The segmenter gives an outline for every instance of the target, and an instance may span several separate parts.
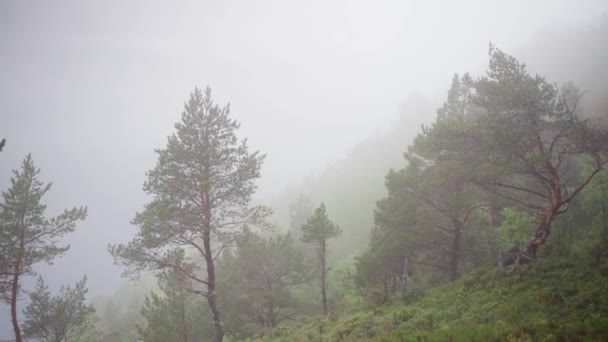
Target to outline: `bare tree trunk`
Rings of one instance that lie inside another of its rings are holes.
[[[530,259],[521,261],[525,262],[529,261],[536,256],[537,249],[547,240],[550,232],[552,222],[558,213],[563,204],[567,204],[569,200],[567,199],[564,201],[562,197],[561,181],[556,169],[551,163],[545,161],[545,168],[548,172],[551,179],[551,187],[550,196],[548,199],[549,206],[541,219],[537,225],[535,231],[529,239],[525,254]],[[574,194],[582,189],[580,186],[579,190],[575,190]],[[589,181],[592,178],[588,178]]]
[[[17,311],[17,298],[19,290],[19,277],[22,271],[21,269],[22,265],[23,257],[25,253],[25,218],[27,210],[27,203],[29,203],[29,197],[31,189],[31,179],[27,186],[27,191],[25,195],[25,200],[26,206],[20,216],[20,228],[21,230],[19,246],[19,250],[22,256],[18,259],[13,268],[14,272],[13,276],[11,294],[11,315],[13,328],[15,336],[15,342],[22,342],[23,340],[21,331],[18,320]]]
[[[327,315],[327,309],[326,286],[326,241],[322,239],[321,244],[321,289],[322,293],[323,309],[324,315]]]
[[[274,299],[273,301],[272,295],[269,300],[269,314],[268,312],[270,327],[273,328],[276,326],[276,316],[274,304]]]
[[[182,287],[180,287],[181,304],[182,304],[181,310],[182,330],[182,338],[183,342],[188,342],[188,330],[186,314],[186,308],[187,304],[186,301],[187,299],[185,298],[184,291]]]
[[[211,246],[211,226],[212,218],[211,203],[209,193],[205,192],[203,195],[203,204],[202,208],[204,213],[203,238],[203,256],[206,262],[207,280],[207,293],[206,298],[211,314],[212,324],[214,328],[214,332],[212,340],[214,342],[221,342],[225,333],[224,331],[224,327],[217,301],[216,284],[214,259],[214,255]],[[204,179],[207,180],[210,178],[206,175]]]
[[[14,273],[12,282],[11,295],[11,299],[10,303],[11,307],[11,315],[13,328],[16,342],[21,342],[23,341],[17,315],[17,299],[19,283],[20,263],[19,261],[14,267]]]
[[[532,236],[529,238],[528,243],[526,250],[526,255],[530,258],[535,258],[537,250],[542,244],[544,244],[548,237],[550,232],[552,222],[555,218],[558,213],[560,208],[562,204],[561,197],[561,193],[558,189],[553,191],[556,198],[552,199],[552,203],[550,208],[546,210],[543,216],[539,222]],[[525,262],[530,260],[524,260]]]
[[[206,230],[203,236],[203,241],[205,254],[204,257],[206,262],[207,276],[207,294],[206,298],[211,312],[212,319],[212,323],[214,327],[214,335],[212,341],[215,342],[220,342],[223,340],[224,332],[223,322],[221,318],[221,314],[218,307],[215,286],[216,285],[215,272],[213,256],[211,249],[210,236],[209,230]]]
[[[387,273],[386,269],[383,269],[382,275],[383,279],[383,283],[384,297],[385,299],[388,298],[388,271]]]
[[[603,233],[604,243],[608,242],[608,207],[606,202],[606,198],[608,198],[606,195],[606,190],[602,178],[600,178],[599,182],[601,190],[602,196],[601,195],[602,201],[602,211]]]
[[[403,296],[405,294],[406,288],[406,284],[408,272],[408,258],[406,255],[403,260],[402,269],[401,275],[399,280],[398,293],[399,296]]]
[[[533,259],[536,255],[537,249],[543,244],[544,244],[549,235],[550,229],[550,222],[547,222],[547,215],[539,221],[533,234],[528,240],[528,244],[526,250],[526,255]]]
[[[460,243],[462,223],[458,220],[453,219],[452,222],[454,230],[453,231],[454,235],[453,237],[449,260],[449,281],[455,281],[458,277],[458,267]]]

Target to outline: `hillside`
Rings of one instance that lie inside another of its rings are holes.
[[[431,122],[443,98],[436,98],[432,96],[412,95],[399,107],[398,115],[387,130],[362,141],[351,149],[345,156],[316,176],[292,184],[280,195],[266,202],[274,209],[274,218],[282,231],[289,230],[289,203],[293,202],[302,194],[308,195],[314,203],[325,202],[335,222],[347,232],[333,247],[336,259],[356,254],[366,247],[370,237],[370,230],[373,225],[373,212],[377,200],[386,195],[385,178],[390,168],[399,169],[406,165],[403,154],[419,132],[421,125]],[[605,116],[608,88],[605,81],[608,69],[603,67],[608,51],[604,42],[608,33],[608,20],[603,16],[595,23],[573,27],[547,28],[521,44],[516,51],[516,55],[526,62],[532,72],[544,75],[561,85],[573,82],[584,92],[583,107],[590,116]],[[447,87],[447,83],[438,86],[442,97]],[[479,70],[477,77],[483,73]],[[460,73],[464,70],[453,70]]]
[[[586,261],[563,258],[555,258],[521,266],[513,270],[490,268],[469,273],[456,282],[396,301],[387,306],[361,308],[358,312],[335,319],[309,319],[305,322],[287,322],[257,341],[412,341],[518,340],[605,341],[608,337],[608,261],[593,265]]]

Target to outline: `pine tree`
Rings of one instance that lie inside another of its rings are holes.
[[[8,287],[5,292],[4,299],[10,304],[12,323],[16,341],[21,342],[23,339],[17,315],[17,304],[21,290],[21,280],[25,276],[34,274],[33,265],[42,262],[50,263],[57,257],[63,254],[69,249],[69,245],[61,246],[58,241],[62,236],[73,231],[77,222],[86,218],[87,212],[86,207],[74,208],[65,211],[57,217],[47,219],[44,214],[47,205],[41,203],[42,197],[51,189],[51,184],[45,184],[38,179],[39,170],[35,166],[29,154],[23,162],[20,171],[14,170],[10,188],[2,193],[2,200],[0,204],[0,242],[3,248],[0,252],[4,268],[2,272],[8,280]]]
[[[258,326],[273,328],[282,320],[294,313],[295,302],[288,288],[294,285],[301,284],[308,280],[310,269],[306,264],[302,251],[295,243],[290,234],[280,235],[265,239],[255,232],[246,232],[239,241],[234,252],[226,253],[222,259],[223,281],[230,290],[226,292],[224,304],[228,304],[231,308],[229,323],[230,328],[237,333],[243,332],[249,323]]]
[[[538,248],[545,243],[551,231],[552,224],[557,217],[566,212],[574,199],[608,163],[608,127],[602,121],[594,121],[584,116],[579,105],[582,94],[570,83],[560,90],[541,76],[533,76],[528,73],[525,65],[509,55],[491,46],[490,51],[490,66],[487,76],[476,81],[473,102],[479,109],[479,116],[475,128],[469,134],[476,142],[469,145],[470,150],[478,157],[476,182],[493,193],[516,203],[540,218],[528,241],[525,252],[527,259],[533,258]],[[583,173],[581,165],[585,165],[586,169]]]
[[[464,231],[468,229],[475,210],[484,207],[483,198],[472,182],[474,171],[474,155],[468,147],[471,139],[466,135],[475,119],[475,111],[471,103],[474,82],[467,73],[461,77],[456,74],[453,78],[446,102],[437,112],[437,120],[429,126],[423,127],[423,133],[417,136],[405,155],[408,162],[408,167],[400,172],[390,172],[386,179],[389,192],[402,191],[416,200],[420,205],[418,209],[418,217],[427,221],[419,226],[426,226],[421,235],[426,236],[426,241],[421,241],[427,248],[439,251],[445,261],[433,264],[447,272],[449,280],[456,280],[459,273],[459,264],[462,254],[461,248],[463,243]]]
[[[135,274],[143,270],[171,269],[185,274],[196,284],[190,290],[205,297],[209,306],[214,333],[213,341],[222,341],[224,334],[224,324],[217,298],[216,279],[216,259],[225,247],[232,246],[245,226],[269,227],[265,220],[271,210],[264,206],[250,206],[250,200],[256,189],[255,180],[260,177],[260,169],[264,156],[257,152],[249,153],[246,140],[238,141],[235,132],[241,124],[230,118],[230,106],[221,108],[213,103],[211,90],[208,86],[204,93],[196,87],[185,106],[181,120],[175,126],[177,132],[170,136],[165,149],[157,150],[158,160],[156,167],[148,172],[144,190],[154,198],[146,205],[144,211],[136,215],[133,223],[139,226],[139,233],[129,244],[110,246],[109,250],[117,262],[126,267],[126,274]],[[199,271],[199,266],[186,256],[190,251],[204,260],[204,276]]]
[[[161,294],[152,292],[145,300],[141,313],[148,323],[144,326],[138,326],[138,331],[142,340],[152,342],[177,341],[188,342],[203,341],[208,332],[208,325],[202,323],[208,321],[207,306],[200,297],[190,293],[185,285],[190,281],[186,275],[173,271],[161,273],[158,278]]]
[[[338,237],[341,233],[341,229],[332,222],[328,217],[325,206],[322,202],[321,205],[317,208],[313,214],[302,227],[303,236],[302,239],[303,242],[313,242],[317,244],[318,248],[318,257],[320,269],[321,289],[323,308],[324,315],[327,315],[327,259],[327,244],[329,239]]]
[[[91,305],[86,303],[86,276],[72,287],[61,287],[59,296],[52,296],[48,288],[44,283],[43,279],[39,277],[36,289],[29,295],[30,301],[24,311],[26,319],[23,327],[24,337],[34,339],[45,342],[84,341],[94,336],[95,309]]]

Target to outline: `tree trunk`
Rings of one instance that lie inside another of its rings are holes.
[[[220,342],[223,340],[224,332],[223,322],[221,318],[221,314],[218,307],[215,287],[216,283],[215,276],[215,272],[213,254],[211,250],[210,235],[209,230],[206,230],[203,235],[203,241],[205,254],[204,257],[206,262],[207,276],[207,297],[206,297],[211,313],[212,322],[214,329],[214,335],[212,341],[215,342]]]
[[[268,312],[270,327],[273,328],[276,326],[276,315],[274,305],[274,301],[272,297],[271,297],[269,301],[269,314]]]
[[[326,241],[322,239],[321,244],[321,287],[322,295],[323,309],[324,315],[327,315],[327,309],[326,286]]]
[[[187,300],[185,296],[184,291],[182,287],[180,287],[180,294],[182,307],[181,308],[182,331],[182,338],[183,342],[188,342],[188,327],[186,313]]]
[[[535,231],[529,239],[526,249],[525,257],[528,257],[528,260],[520,260],[520,262],[527,262],[536,256],[537,249],[543,244],[544,244],[548,237],[550,232],[552,222],[555,218],[563,204],[568,204],[562,200],[561,180],[556,170],[551,163],[545,162],[545,168],[551,176],[551,194],[548,200],[549,206],[541,219],[537,225]]]
[[[405,293],[406,289],[406,284],[408,272],[408,258],[406,255],[403,260],[402,267],[402,271],[400,276],[398,290],[398,295],[402,297]]]
[[[547,214],[538,223],[534,232],[528,241],[528,244],[526,250],[526,255],[533,259],[536,255],[537,249],[543,244],[544,244],[549,235],[550,229],[550,221],[546,220],[552,220],[551,215]]]
[[[17,314],[17,298],[19,290],[19,277],[22,271],[21,269],[24,255],[26,254],[25,247],[25,221],[27,210],[27,205],[29,202],[31,187],[31,179],[27,186],[27,190],[25,194],[25,204],[23,210],[20,215],[20,229],[21,229],[19,245],[19,252],[21,256],[14,265],[14,270],[11,293],[11,315],[13,328],[15,336],[15,342],[22,342],[23,340]]]
[[[20,262],[18,262],[14,267],[14,273],[12,282],[11,295],[11,299],[10,303],[11,307],[11,314],[12,322],[15,338],[15,342],[21,342],[23,341],[17,315],[17,300],[19,284]]]
[[[452,245],[449,258],[449,268],[448,272],[450,281],[455,281],[458,277],[458,264],[460,243],[462,223],[458,220],[452,220],[454,231],[453,229],[454,237],[453,235]]]
[[[384,299],[387,299],[388,297],[388,272],[384,268],[383,270],[382,274],[383,282]]]
[[[206,298],[211,314],[212,323],[214,330],[212,341],[215,342],[222,342],[225,331],[224,333],[224,327],[217,301],[215,270],[213,252],[211,246],[211,230],[212,214],[210,196],[208,192],[203,193],[203,203],[202,207],[204,215],[203,230],[203,256],[206,262],[207,278],[207,293]],[[209,175],[204,175],[205,182],[209,179]],[[208,160],[205,165],[209,164]]]

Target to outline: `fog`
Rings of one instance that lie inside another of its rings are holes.
[[[514,54],[531,51],[531,66],[542,71],[544,58],[538,39],[548,32],[569,32],[598,21],[608,9],[606,1],[377,1],[314,1],[298,2],[276,1],[194,1],[190,2],[108,1],[89,2],[77,1],[6,1],[0,3],[0,138],[8,139],[0,158],[0,188],[7,188],[12,170],[18,168],[25,155],[31,152],[44,180],[54,183],[46,198],[49,215],[74,205],[88,205],[89,217],[67,239],[72,249],[52,265],[37,268],[53,288],[88,275],[90,296],[111,295],[123,281],[106,248],[109,243],[126,242],[137,230],[129,222],[147,200],[141,188],[147,172],[156,162],[155,148],[163,147],[181,113],[184,101],[195,86],[211,86],[218,104],[230,102],[233,116],[242,123],[239,136],[248,138],[250,146],[267,154],[257,195],[260,201],[279,198],[288,187],[324,172],[328,166],[343,160],[358,142],[385,134],[398,121],[405,103],[414,96],[425,98],[432,104],[443,98],[453,73],[485,69],[489,41]],[[412,125],[431,120],[410,112]],[[2,305],[2,318],[8,309]]]

